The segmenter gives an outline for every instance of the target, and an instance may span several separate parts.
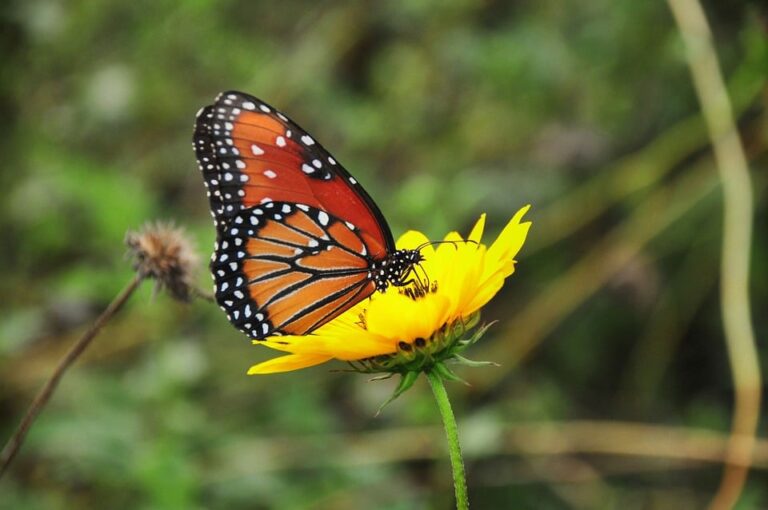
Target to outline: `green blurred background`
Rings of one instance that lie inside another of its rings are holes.
[[[184,227],[201,252],[197,281],[210,288],[205,262],[215,236],[190,142],[194,113],[224,89],[240,89],[262,98],[297,120],[364,184],[386,215],[396,235],[413,227],[437,239],[450,229],[466,230],[482,211],[489,214],[489,235],[496,233],[520,206],[531,202],[534,225],[513,277],[483,315],[499,322],[470,355],[499,362],[500,368],[460,370],[472,386],[450,386],[466,452],[473,508],[702,509],[718,486],[722,466],[683,440],[710,429],[720,441],[729,429],[733,398],[717,295],[722,206],[716,172],[678,33],[667,5],[662,1],[430,0],[312,2],[187,1],[17,0],[0,7],[0,148],[2,152],[0,221],[0,431],[6,439],[56,362],[132,275],[122,238],[148,220],[169,219]],[[1,509],[311,509],[445,509],[453,505],[449,469],[435,405],[425,381],[374,417],[395,384],[320,367],[282,375],[247,377],[246,368],[277,353],[251,346],[211,303],[176,303],[146,284],[64,380],[0,487]],[[768,22],[762,1],[705,1],[754,178],[757,208],[751,287],[756,334],[764,341],[768,327],[768,237],[766,233]],[[768,451],[763,445],[738,508],[768,508]],[[623,429],[627,421],[681,427],[646,435]],[[594,453],[634,448],[641,443],[658,452],[645,456]],[[627,433],[611,436],[584,419]]]

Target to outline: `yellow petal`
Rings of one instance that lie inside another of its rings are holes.
[[[474,226],[467,239],[476,243],[480,243],[484,229],[486,219],[486,215],[487,214],[483,213],[478,220]]]
[[[501,272],[498,272],[480,285],[472,298],[462,310],[462,316],[467,317],[484,306],[500,291],[503,285],[505,277]]]
[[[366,322],[368,329],[371,333],[390,338],[392,342],[392,353],[396,348],[397,344],[400,340],[409,342],[417,338],[428,338],[435,331],[445,323],[450,301],[442,295],[430,294],[420,299],[415,301],[398,293],[387,293],[373,305],[369,308],[366,318]]]
[[[373,334],[357,326],[356,330],[347,331],[340,329],[331,332],[327,331],[323,334],[317,333],[301,336],[284,336],[280,342],[262,341],[264,346],[296,354],[317,355],[328,356],[344,360],[359,359],[394,352],[394,343],[389,337]]]
[[[421,252],[427,256],[433,248],[425,234],[414,230],[409,230],[399,237],[396,243],[397,249],[415,249],[418,247],[423,246]]]
[[[486,264],[486,249],[484,245],[468,245],[462,251],[462,256],[456,268],[456,275],[454,279],[454,284],[455,288],[451,291],[457,293],[456,310],[453,318],[463,317],[468,315],[467,307],[475,297],[478,291],[479,287]]]
[[[490,261],[499,262],[513,260],[521,248],[524,243],[532,222],[519,223],[521,219],[530,208],[530,205],[526,205],[518,211],[505,227],[501,233],[488,250],[488,257]]]
[[[413,249],[420,248],[420,252],[424,259],[419,265],[423,271],[418,271],[417,275],[422,280],[424,271],[431,278],[434,272],[433,263],[435,250],[429,239],[422,233],[417,231],[411,230],[400,236],[396,244],[398,249]]]
[[[430,273],[430,278],[437,281],[439,285],[443,285],[444,280],[455,272],[456,261],[459,256],[459,250],[465,243],[462,237],[456,232],[451,232],[443,238],[444,243],[440,244],[435,251],[434,257],[431,260],[432,273]]]
[[[330,360],[331,356],[304,354],[290,354],[292,355],[281,356],[258,364],[251,367],[248,371],[248,375],[267,374],[296,370],[324,363]]]

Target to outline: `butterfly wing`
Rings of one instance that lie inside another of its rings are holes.
[[[269,105],[249,95],[238,92],[225,92],[218,96],[217,102],[198,111],[194,136],[194,147],[205,182],[218,235],[211,266],[215,282],[216,299],[234,325],[253,338],[260,339],[276,334],[304,334],[322,325],[374,292],[376,285],[370,268],[396,250],[392,234],[379,209],[361,186],[323,147],[295,123]]]
[[[201,170],[208,190],[215,222],[219,226],[227,224],[242,209],[263,204],[270,201],[305,204],[337,217],[354,222],[371,250],[370,256],[379,261],[395,249],[393,237],[385,219],[372,199],[350,174],[317,142],[295,123],[269,105],[252,96],[239,92],[232,91],[220,94],[215,103],[198,112],[194,137],[194,145]]]
[[[223,236],[219,238],[211,265],[216,284],[216,300],[236,327],[253,338],[261,339],[274,334],[303,334],[320,326],[374,292],[375,284],[371,278],[368,246],[356,226],[309,205],[281,202],[269,202],[262,205],[243,209],[231,217]]]

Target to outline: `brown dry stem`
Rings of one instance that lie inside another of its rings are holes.
[[[65,373],[82,354],[105,325],[120,309],[124,305],[145,278],[137,273],[132,280],[120,292],[91,326],[70,349],[57,365],[52,374],[38,393],[15,431],[4,447],[0,456],[0,479],[6,471],[20,449],[31,427],[40,413],[47,404]]]

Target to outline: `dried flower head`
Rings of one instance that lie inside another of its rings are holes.
[[[176,227],[170,222],[155,222],[146,224],[137,232],[128,232],[125,241],[129,249],[130,254],[134,261],[133,267],[142,276],[156,280],[156,291],[166,289],[173,298],[183,301],[189,301],[195,295],[191,279],[191,270],[197,264],[199,259],[190,241],[186,238],[182,229]]]

